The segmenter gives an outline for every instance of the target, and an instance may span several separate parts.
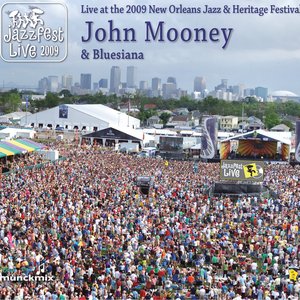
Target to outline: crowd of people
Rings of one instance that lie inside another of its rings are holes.
[[[208,188],[219,179],[220,164],[199,162],[196,171],[193,162],[172,160],[167,163],[163,160],[152,158],[142,158],[91,147],[80,148],[73,147],[65,151],[66,159],[40,168],[22,169],[2,177],[0,183],[0,299],[76,300],[119,299],[174,299],[178,300],[193,299],[300,299],[300,284],[297,277],[300,255],[299,232],[300,184],[300,168],[282,164],[273,164],[266,167],[265,183],[274,191],[273,196],[264,197],[245,195],[234,198],[227,195],[216,197],[207,193]],[[136,177],[145,175],[152,177],[153,184],[144,195],[136,183]]]

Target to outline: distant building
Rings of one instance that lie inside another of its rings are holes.
[[[161,79],[156,77],[154,78],[152,78],[152,90],[161,90],[162,88]]]
[[[174,126],[187,127],[191,126],[191,117],[188,115],[180,115],[176,116],[173,116],[169,122],[170,123],[174,125]]]
[[[254,130],[263,129],[264,127],[264,123],[258,118],[254,116],[250,116],[249,118],[248,116],[247,122],[248,126],[247,124],[247,130],[250,131]]]
[[[255,90],[251,88],[248,88],[244,90],[244,97],[250,97],[255,95]]]
[[[194,82],[194,92],[198,92],[202,93],[206,88],[206,82],[204,78],[202,77],[195,77]]]
[[[93,85],[93,91],[97,91],[99,88],[99,83],[98,82],[94,82]]]
[[[38,91],[43,94],[47,92],[48,90],[48,79],[49,78],[45,77],[41,79],[40,79],[38,83]]]
[[[219,124],[220,130],[229,131],[231,131],[235,129],[238,129],[238,117],[236,116],[220,116],[219,119]]]
[[[153,103],[148,103],[150,104],[145,104],[144,106],[144,110],[149,110],[158,108],[157,107],[157,105]]]
[[[164,85],[163,83],[162,90],[162,94],[164,99],[166,99],[177,98],[178,95],[177,94],[176,84],[172,83],[165,83]]]
[[[265,101],[267,101],[268,95],[268,88],[262,87],[256,87],[255,90],[255,94],[256,96],[261,98]]]
[[[154,97],[158,97],[162,95],[162,83],[160,78],[154,77],[156,78],[152,78],[152,87],[151,85],[152,92],[152,96]]]
[[[228,85],[228,79],[222,79],[221,81],[221,85],[220,83],[219,85],[215,87],[215,91],[221,90],[222,91],[227,91]]]
[[[271,93],[271,99],[274,101],[285,102],[290,100],[299,102],[300,100],[300,96],[290,91],[285,91],[279,90],[281,91],[275,91]]]
[[[243,84],[239,84],[239,85],[232,86],[230,89],[231,93],[232,91],[233,96],[236,100],[240,99],[244,97],[244,93],[245,87]]]
[[[147,126],[152,127],[156,125],[161,123],[161,119],[157,116],[153,116],[147,119]]]
[[[283,132],[289,132],[290,128],[286,125],[284,124],[280,124],[278,125],[277,125],[271,128],[270,131]]]
[[[140,81],[139,85],[139,89],[143,91],[147,90],[148,88],[148,82],[146,81]]]
[[[222,100],[231,101],[233,100],[233,97],[232,92],[227,91],[223,90],[216,90],[209,93],[209,94],[215,98]]]
[[[127,69],[127,76],[126,80],[127,78],[126,84],[127,88],[136,88],[137,86],[137,82],[136,78],[137,74],[137,68],[133,66],[128,66]]]
[[[80,79],[80,85],[81,89],[86,90],[91,90],[92,85],[91,80],[91,74],[81,74]]]
[[[71,91],[73,83],[73,79],[72,75],[63,75],[62,78],[61,87],[62,89],[66,89],[70,91]]]
[[[110,93],[120,94],[119,93],[121,85],[121,72],[120,67],[116,66],[114,66],[111,68],[110,77]]]
[[[174,77],[168,77],[167,79],[167,83],[171,83],[175,85],[177,89],[177,85],[176,78]]]
[[[106,79],[100,79],[99,84],[99,88],[106,88],[104,89],[108,88],[108,80]]]
[[[31,113],[26,111],[27,112],[13,112],[8,114],[2,115],[0,117],[0,123],[16,123],[20,122],[21,118],[31,115]]]
[[[189,114],[189,110],[186,108],[176,108],[178,109],[174,109],[174,114],[177,115],[187,115]]]
[[[59,86],[58,76],[48,76],[48,91],[55,93],[58,92]]]

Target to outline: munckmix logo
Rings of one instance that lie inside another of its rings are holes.
[[[67,9],[65,5],[61,3],[43,2],[45,3],[33,3],[15,2],[13,3],[5,3],[1,8],[1,56],[4,61],[11,62],[61,62],[67,57]]]
[[[52,275],[42,275],[40,274],[45,274],[45,264],[42,264],[38,266],[38,274],[40,275],[30,275],[32,274],[26,275],[18,275],[10,274],[2,275],[2,273],[0,273],[0,282],[51,282],[55,280],[55,277]]]

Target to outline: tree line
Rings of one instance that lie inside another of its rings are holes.
[[[281,123],[285,124],[291,128],[294,127],[289,117],[300,118],[300,104],[294,101],[280,102],[260,102],[251,97],[246,98],[241,101],[230,101],[220,100],[209,96],[202,100],[194,100],[187,96],[181,97],[179,100],[175,99],[150,98],[140,94],[132,95],[126,94],[120,97],[113,95],[105,95],[100,92],[95,94],[79,95],[73,95],[67,90],[63,90],[59,93],[47,93],[45,99],[37,100],[29,100],[28,105],[23,104],[25,95],[30,99],[30,95],[35,92],[27,91],[20,92],[15,89],[10,91],[0,93],[0,106],[2,113],[7,113],[20,110],[27,110],[33,113],[63,104],[101,104],[108,105],[114,109],[118,109],[130,102],[130,107],[136,107],[140,110],[135,116],[140,119],[143,124],[148,118],[154,115],[160,115],[160,110],[173,110],[179,108],[186,108],[190,111],[198,111],[204,115],[228,115],[249,117],[254,116],[262,120],[267,128],[270,128]],[[152,104],[153,108],[149,110],[145,108],[147,104]]]

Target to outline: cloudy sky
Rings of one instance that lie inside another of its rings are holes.
[[[137,67],[138,75],[138,81],[145,80],[150,82],[152,77],[160,77],[164,83],[169,76],[176,77],[178,86],[191,92],[193,87],[193,81],[196,76],[201,76],[206,79],[208,90],[212,89],[219,84],[222,78],[228,79],[229,85],[243,84],[248,88],[259,86],[268,87],[270,92],[277,90],[287,90],[300,94],[300,88],[298,72],[300,65],[300,21],[299,14],[283,14],[269,13],[263,16],[259,16],[255,14],[206,14],[202,13],[198,14],[169,13],[168,8],[172,5],[186,7],[199,7],[203,10],[208,2],[213,7],[223,7],[225,2],[217,0],[207,1],[179,1],[139,0],[119,1],[66,0],[61,2],[66,4],[68,11],[68,57],[61,63],[11,63],[0,60],[0,86],[6,86],[13,82],[27,86],[36,86],[39,79],[45,76],[71,74],[74,82],[79,81],[80,73],[91,73],[93,83],[102,78],[109,78],[110,68],[115,65],[120,66],[122,71],[122,81],[126,81],[126,66],[133,65]],[[224,43],[222,33],[220,37],[220,42],[183,42],[179,40],[175,42],[145,42],[145,21],[150,21],[154,29],[160,21],[165,21],[165,28],[175,28],[179,31],[184,28],[205,28],[208,32],[213,28],[234,28],[226,49],[221,49]],[[108,32],[108,20],[113,20],[115,26],[121,28],[135,28],[137,42],[122,42],[96,41],[94,35],[91,41],[86,43],[82,42],[82,36],[86,37],[87,33],[86,21],[94,21],[94,28],[105,28]],[[107,52],[130,51],[143,52],[145,60],[93,60],[91,55],[89,60],[82,60],[81,55],[82,48],[92,52],[93,48],[103,50]],[[115,4],[126,9],[127,4],[132,5],[143,4],[149,12],[149,4],[167,8],[167,13],[155,14],[111,14],[110,7]],[[270,10],[270,5],[300,7],[297,1],[260,1],[255,0],[243,1],[230,0],[225,3],[232,9],[232,5],[238,4],[245,7],[249,5],[266,7]],[[108,13],[88,14],[81,12],[83,4],[92,7],[108,7]],[[55,12],[47,11],[48,17],[54,15],[52,20],[55,24]]]

